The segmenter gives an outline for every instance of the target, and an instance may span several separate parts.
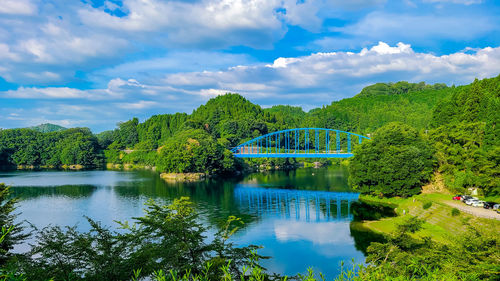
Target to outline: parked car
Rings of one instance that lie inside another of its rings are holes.
[[[473,197],[472,196],[464,195],[462,197],[462,201],[464,202],[468,200],[473,199]]]
[[[478,201],[480,200],[472,198],[464,201],[466,203],[464,204],[471,205],[476,202],[480,202]]]
[[[493,207],[494,210],[500,210],[500,204],[495,204]]]
[[[496,203],[494,202],[485,202],[483,207],[486,209],[493,209],[494,205],[496,205]]]
[[[452,198],[454,200],[463,200],[462,195],[457,195]]]
[[[471,204],[471,206],[476,207],[483,207],[485,202],[484,201],[474,200]]]

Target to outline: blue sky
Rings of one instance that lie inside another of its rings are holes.
[[[500,3],[492,0],[406,0],[400,1],[378,0],[163,0],[83,1],[51,0],[0,0],[0,128],[26,127],[48,122],[68,127],[85,126],[96,132],[114,128],[117,122],[137,117],[142,120],[155,114],[191,111],[211,98],[227,92],[237,92],[265,108],[280,103],[301,106],[306,110],[357,94],[364,86],[374,83],[401,81],[455,84],[468,84],[475,78],[493,77],[500,73]]]

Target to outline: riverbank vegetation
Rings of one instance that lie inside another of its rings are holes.
[[[7,168],[17,167],[32,168],[42,167],[51,168],[58,168],[64,165],[80,165],[89,168],[102,167],[104,159],[96,137],[88,128],[74,128],[59,131],[44,133],[30,129],[18,129],[0,130],[0,167]]]

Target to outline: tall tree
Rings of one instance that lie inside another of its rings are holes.
[[[364,193],[388,196],[401,196],[405,197],[414,195],[420,192],[422,184],[429,180],[432,173],[434,160],[433,151],[430,146],[414,128],[404,124],[394,122],[382,127],[375,132],[371,141],[366,141],[361,145],[354,149],[354,156],[350,161],[349,169],[350,173],[349,181],[354,188]]]

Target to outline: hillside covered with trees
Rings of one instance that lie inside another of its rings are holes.
[[[93,135],[88,129],[78,128],[55,132],[43,133],[28,129],[0,130],[0,166],[6,167],[27,166],[54,166],[79,164],[89,168],[101,166],[107,163],[157,167],[160,172],[201,172],[211,174],[224,174],[240,170],[244,163],[232,157],[230,149],[240,143],[270,132],[296,127],[316,127],[337,129],[367,135],[375,135],[378,129],[392,122],[400,122],[415,131],[423,141],[433,149],[433,168],[444,175],[446,185],[456,191],[469,187],[479,187],[489,194],[500,194],[499,173],[499,129],[497,125],[499,111],[500,76],[494,78],[474,81],[470,86],[448,87],[443,84],[430,85],[423,83],[379,83],[366,87],[357,96],[333,102],[329,105],[306,112],[299,107],[280,105],[264,109],[237,94],[226,94],[212,99],[189,114],[181,113],[156,115],[142,122],[135,118],[118,124],[116,129]]]

